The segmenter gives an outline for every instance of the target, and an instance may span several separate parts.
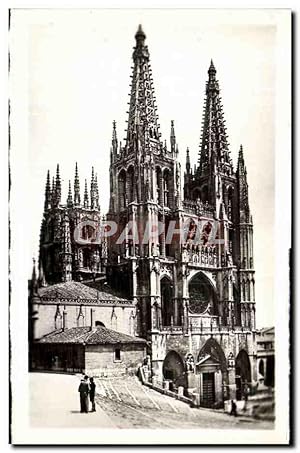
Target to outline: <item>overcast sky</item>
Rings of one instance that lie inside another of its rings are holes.
[[[57,164],[60,163],[63,186],[63,202],[67,195],[68,179],[73,181],[75,162],[78,161],[82,194],[85,178],[90,178],[91,166],[95,167],[100,183],[100,198],[102,213],[107,213],[109,197],[109,156],[111,140],[112,121],[116,120],[119,141],[124,139],[129,97],[134,35],[140,22],[147,36],[146,42],[149,48],[162,135],[162,139],[169,140],[171,119],[175,121],[175,127],[182,170],[185,164],[185,149],[189,146],[192,163],[196,163],[198,156],[205,87],[210,59],[214,61],[220,86],[232,158],[236,166],[239,144],[243,144],[248,174],[250,205],[254,223],[254,259],[256,277],[257,326],[273,325],[274,321],[273,298],[274,226],[274,171],[275,45],[276,33],[272,13],[262,13],[260,21],[248,11],[232,12],[193,10],[51,10],[40,11],[27,10],[12,13],[12,63],[20,88],[11,93],[12,104],[20,102],[19,97],[26,98],[27,143],[18,154],[10,157],[14,168],[14,159],[23,161],[23,185],[15,187],[17,199],[22,200],[26,207],[30,224],[24,258],[30,270],[32,256],[38,256],[39,234],[43,208],[46,173],[48,167],[53,175]]]

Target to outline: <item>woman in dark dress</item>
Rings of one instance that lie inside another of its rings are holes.
[[[90,394],[90,399],[92,406],[92,412],[94,412],[96,411],[95,400],[95,390],[96,386],[93,377],[91,377],[90,380],[90,391],[89,396]]]

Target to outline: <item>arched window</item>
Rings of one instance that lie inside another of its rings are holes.
[[[170,178],[170,174],[168,170],[165,170],[163,174],[163,194],[164,206],[169,207],[170,197],[170,190],[169,186]]]
[[[199,199],[201,199],[201,191],[199,187],[198,187],[194,189],[192,193],[192,199],[195,201]]]
[[[246,299],[246,284],[244,280],[242,283],[242,300],[245,301]]]
[[[259,364],[259,372],[263,377],[265,374],[264,363],[263,359],[260,359]]]
[[[156,191],[157,203],[161,204],[161,179],[162,177],[161,173],[161,169],[158,167],[156,167]]]
[[[201,188],[201,199],[203,203],[209,202],[208,201],[208,187],[209,186],[205,185]]]
[[[86,248],[85,249],[84,248],[82,252],[83,262],[83,267],[86,268],[90,268],[91,263],[90,262],[90,250]]]
[[[233,188],[231,186],[228,188],[227,203],[227,211],[228,219],[231,220],[233,219]]]
[[[211,284],[207,278],[200,272],[194,276],[191,280],[189,284],[189,309],[191,313],[196,314],[202,314],[208,311],[210,315],[211,314],[215,314],[216,299],[215,292]]]
[[[163,363],[163,375],[165,379],[171,380],[176,387],[180,386],[187,387],[187,380],[186,378],[184,362],[180,355],[175,351],[170,351],[166,356]]]
[[[245,350],[241,350],[237,356],[236,359],[236,386],[237,390],[236,397],[239,400],[241,400],[243,396],[243,390],[245,385],[250,385],[251,383],[251,367],[249,358],[248,354]]]
[[[95,238],[95,228],[92,227],[94,226],[88,225],[84,225],[81,231],[81,238],[85,240],[91,240]]]
[[[126,180],[127,186],[128,202],[130,203],[130,202],[134,201],[134,170],[132,166],[130,166],[127,171],[127,176]]]
[[[121,210],[125,209],[126,205],[126,174],[125,170],[121,170],[121,171],[118,176],[118,184],[119,206]]]
[[[105,327],[104,323],[100,321],[96,320],[98,321],[95,321],[95,326],[98,327]]]
[[[173,303],[173,287],[172,283],[170,279],[164,276],[161,280],[161,309],[162,325],[165,326],[170,326],[172,322],[173,319],[174,322]]]

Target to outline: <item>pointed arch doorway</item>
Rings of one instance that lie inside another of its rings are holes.
[[[199,384],[200,406],[209,408],[216,407],[222,407],[224,402],[224,387],[228,382],[227,365],[225,355],[223,350],[219,344],[215,339],[211,338],[206,341],[206,342],[198,354],[198,359],[196,364],[197,368],[197,372],[199,375]]]
[[[236,396],[237,400],[241,400],[243,397],[243,393],[245,385],[246,385],[250,386],[251,382],[251,366],[248,354],[245,350],[241,350],[237,356],[236,359]]]

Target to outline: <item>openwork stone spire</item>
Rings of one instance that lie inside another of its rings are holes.
[[[203,117],[203,124],[201,138],[200,157],[199,161],[200,165],[200,172],[201,176],[216,171],[231,175],[233,171],[232,163],[230,157],[229,149],[226,132],[226,128],[220,94],[219,83],[216,79],[216,70],[212,60],[208,72],[209,78],[206,84],[206,96]]]
[[[239,202],[240,216],[242,222],[252,223],[249,205],[248,187],[247,178],[247,171],[244,160],[243,149],[242,145],[240,145],[236,175],[238,183]]]
[[[134,61],[130,99],[127,135],[126,144],[127,151],[132,151],[135,147],[136,140],[138,140],[143,151],[147,153],[151,149],[160,148],[159,136],[160,138],[157,110],[155,102],[155,97],[153,85],[152,73],[149,60],[150,58],[148,48],[145,44],[146,36],[140,25],[135,36],[136,42],[133,54],[133,63]]]
[[[47,176],[45,190],[45,198],[44,209],[45,211],[51,208],[51,189],[50,176],[50,172],[48,169]]]
[[[55,185],[54,190],[52,194],[54,205],[55,206],[59,206],[59,205],[61,201],[61,181],[60,177],[59,164],[57,164],[56,177],[55,181]]]
[[[85,178],[85,182],[84,199],[84,208],[88,209],[89,207],[89,201],[88,190],[87,181]]]
[[[72,208],[73,206],[72,190],[71,189],[71,182],[69,179],[69,187],[68,192],[67,203],[67,207]]]
[[[74,186],[74,204],[75,206],[79,206],[80,204],[80,184],[78,172],[78,166],[76,161],[75,171]]]

